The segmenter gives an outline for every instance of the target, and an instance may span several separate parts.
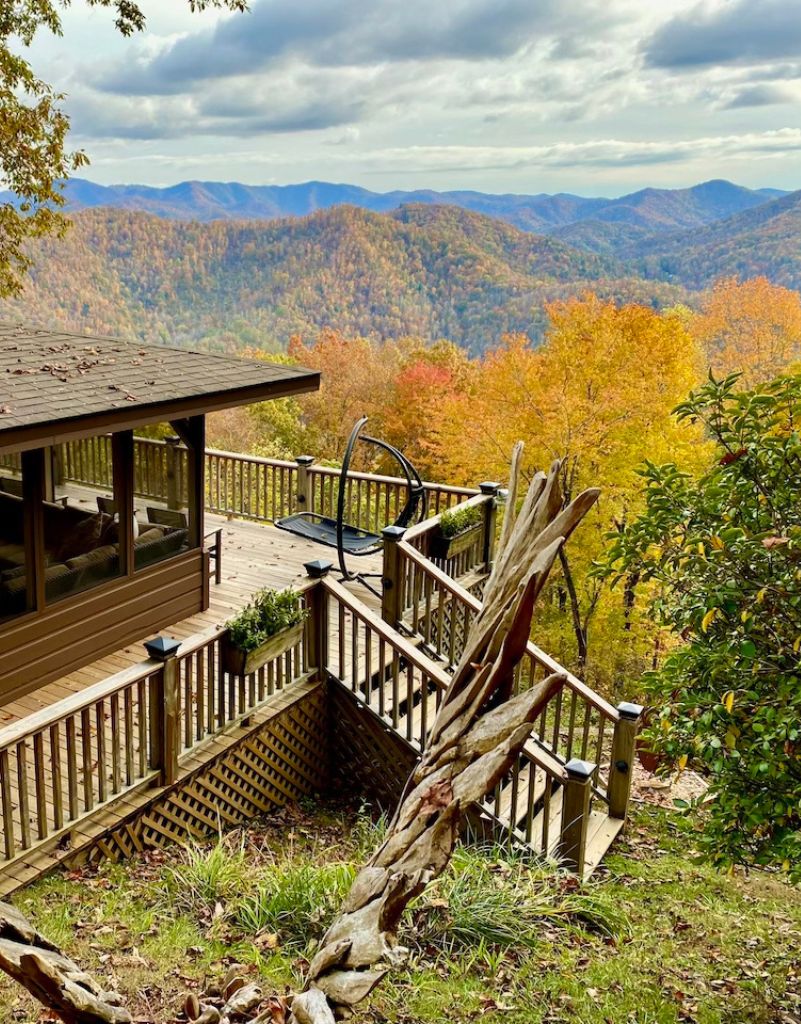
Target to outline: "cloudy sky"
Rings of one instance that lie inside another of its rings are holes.
[[[101,182],[173,183],[188,178],[282,184],[314,179],[355,183],[376,190],[420,187],[616,195],[644,186],[679,187],[720,176],[754,187],[801,188],[801,0],[438,0],[251,0],[248,14],[188,13],[188,0],[142,0],[149,26],[143,35],[127,40],[115,35],[112,14],[75,2],[65,16],[63,39],[40,37],[31,50],[36,69],[67,93],[75,146],[85,148],[93,161],[85,176]]]

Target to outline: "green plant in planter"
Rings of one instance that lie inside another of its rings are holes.
[[[307,614],[300,601],[300,594],[292,589],[280,590],[265,588],[255,594],[252,602],[247,605],[235,616],[226,623],[233,646],[247,652],[255,650],[273,636],[304,621]]]
[[[468,506],[450,511],[443,512],[440,518],[440,534],[447,539],[452,538],[481,523],[482,519],[482,512],[480,508],[475,506]]]

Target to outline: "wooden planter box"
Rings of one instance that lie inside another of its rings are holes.
[[[445,559],[453,558],[473,545],[483,529],[483,523],[478,523],[449,538],[444,537],[441,533],[432,534],[429,553],[432,558]]]
[[[297,644],[303,637],[304,623],[302,622],[281,631],[272,636],[259,647],[247,652],[231,644],[229,638],[230,634],[226,634],[222,646],[223,667],[229,673],[240,676],[246,676],[256,671],[268,662],[276,658]]]

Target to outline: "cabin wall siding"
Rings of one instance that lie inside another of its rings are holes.
[[[117,579],[18,620],[13,620],[0,627],[0,706],[9,703],[54,680],[202,610],[204,606],[205,580],[203,551],[194,550],[139,571],[131,577]]]

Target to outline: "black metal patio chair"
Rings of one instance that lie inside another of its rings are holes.
[[[345,509],[348,486],[348,476],[356,444],[360,442],[375,446],[386,452],[398,462],[407,487],[408,494],[406,502],[392,525],[405,528],[423,520],[427,510],[427,498],[420,475],[412,464],[397,448],[382,440],[362,433],[368,417],[361,417],[353,427],[345,451],[339,479],[336,518],[311,511],[296,512],[275,522],[275,526],[305,539],[337,549],[339,566],[343,580],[359,580],[380,597],[379,589],[367,582],[367,578],[381,578],[381,573],[354,573],[347,568],[347,556],[367,556],[381,550],[383,542],[381,535],[345,522]]]

